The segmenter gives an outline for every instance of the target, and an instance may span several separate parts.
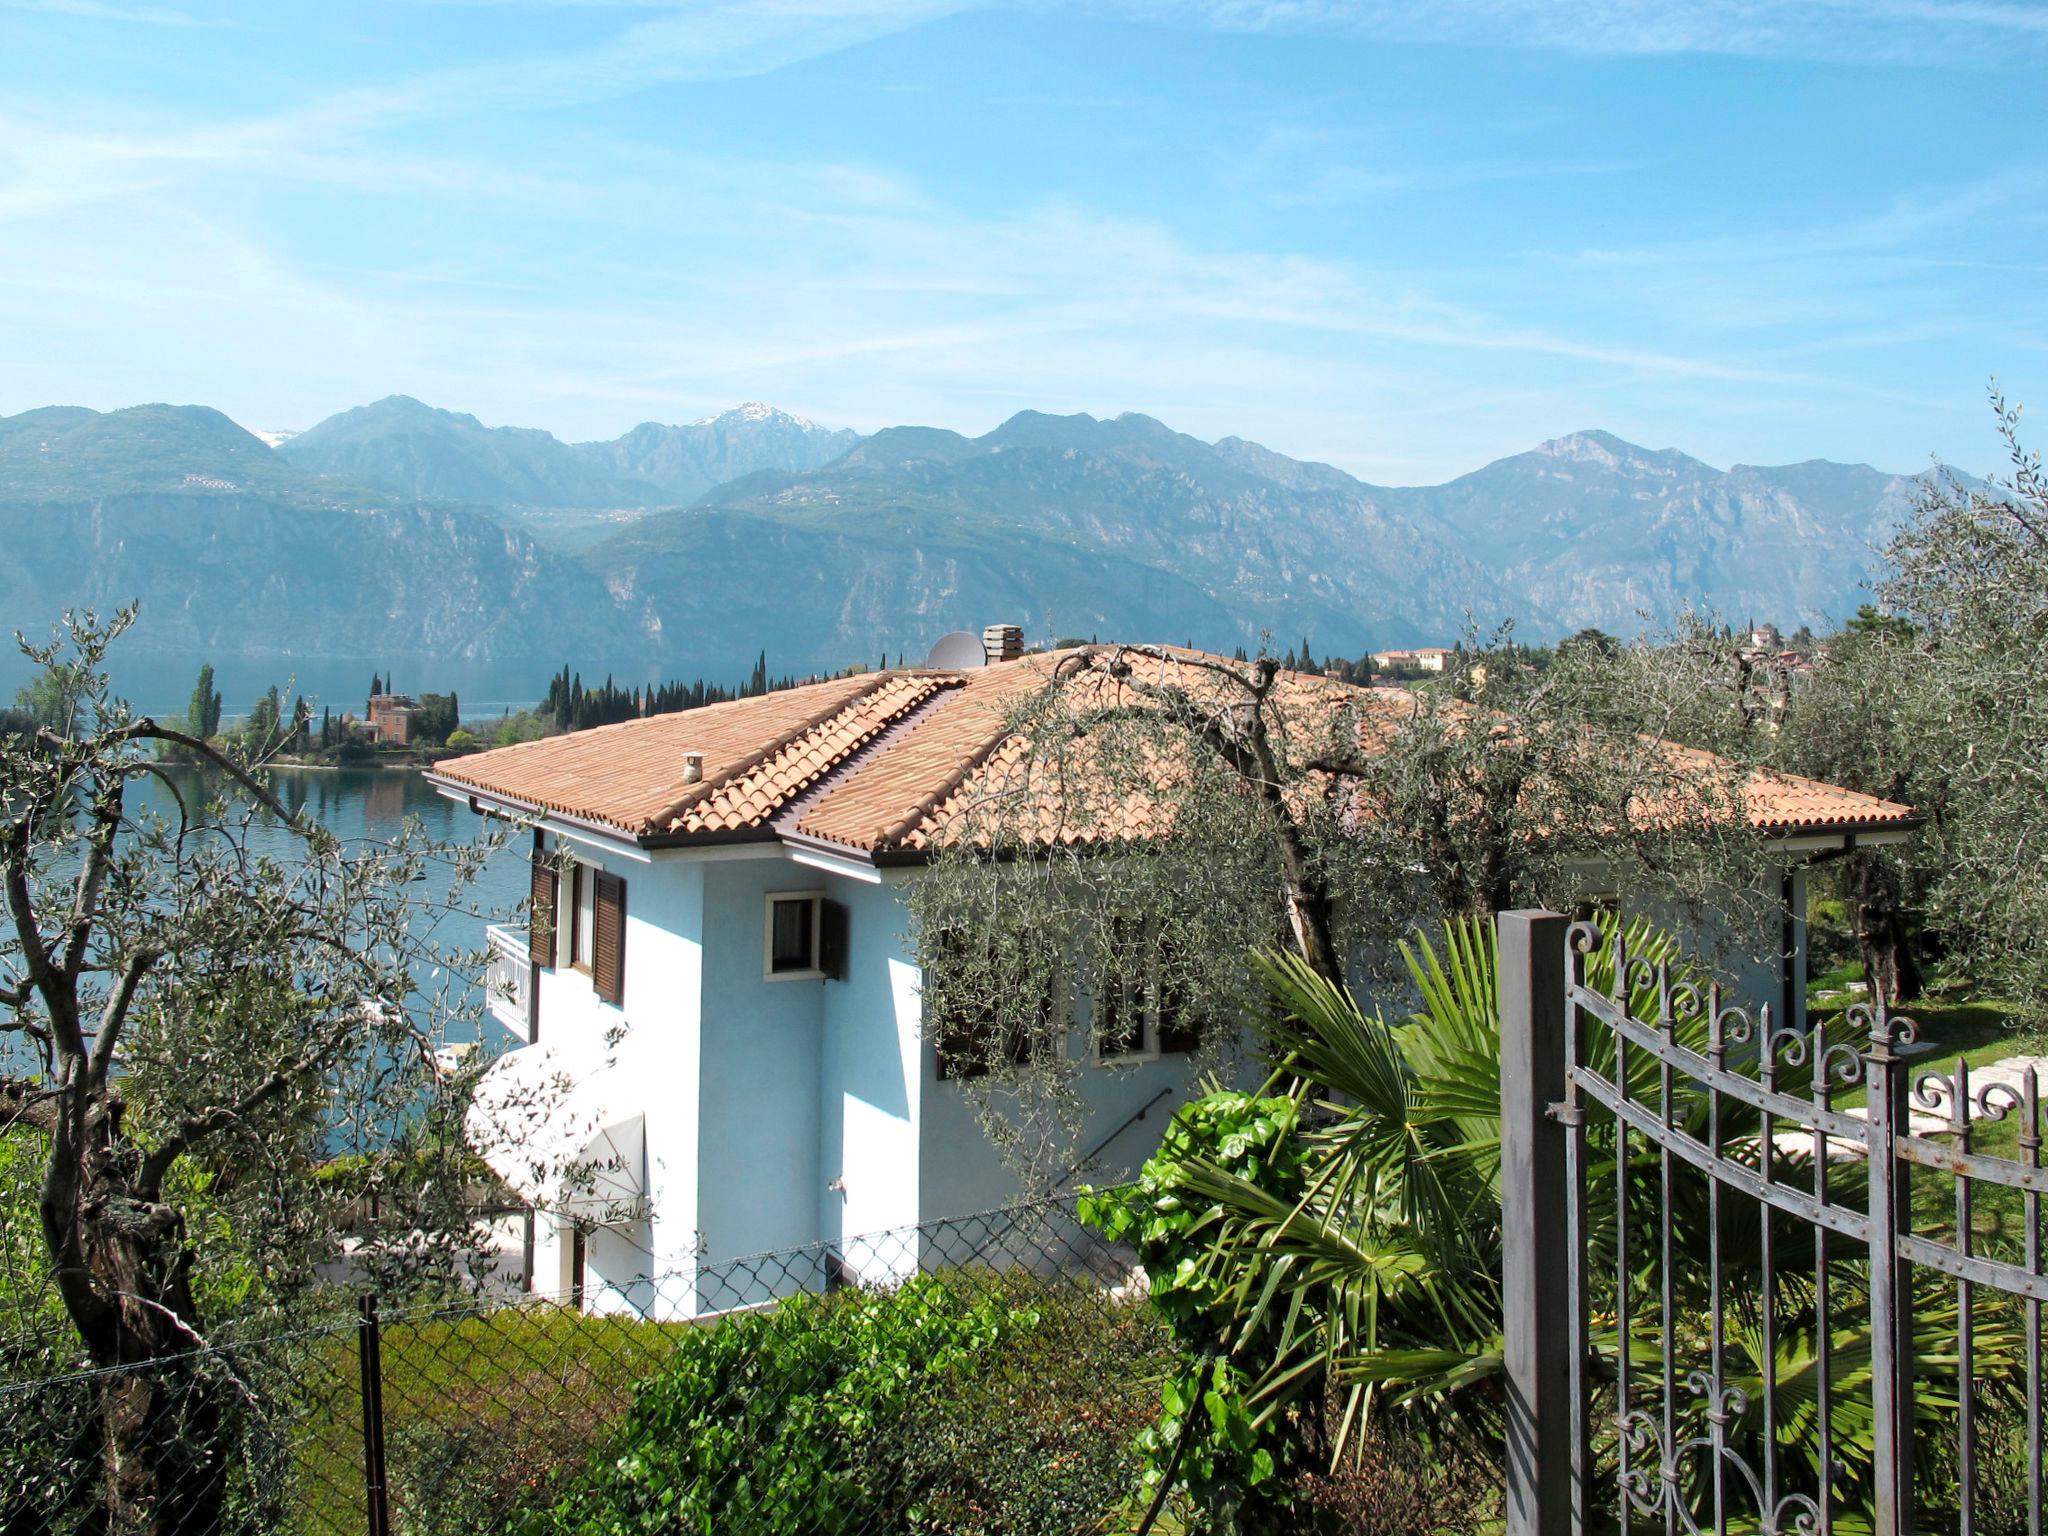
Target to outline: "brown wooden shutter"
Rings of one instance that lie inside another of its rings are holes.
[[[846,980],[849,949],[849,914],[846,906],[829,898],[820,901],[820,927],[818,953],[820,970],[827,979],[841,981]]]
[[[541,862],[537,852],[531,873],[529,928],[529,945],[531,962],[538,966],[552,966],[556,957],[555,922],[559,879],[557,871]]]
[[[625,938],[626,888],[623,878],[601,871],[591,871],[594,882],[593,982],[599,999],[615,1005],[622,1005]]]

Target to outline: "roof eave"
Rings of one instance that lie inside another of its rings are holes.
[[[1914,812],[1904,816],[1859,819],[1814,825],[1768,826],[1755,828],[1759,835],[1774,841],[1816,838],[1836,840],[1863,839],[1886,835],[1905,836],[1923,827],[1928,819],[1924,813]]]
[[[505,791],[487,789],[466,781],[427,771],[422,776],[442,794],[467,801],[472,812],[477,814],[506,816],[568,827],[615,842],[646,846],[643,836],[618,825],[560,810],[520,798]]]

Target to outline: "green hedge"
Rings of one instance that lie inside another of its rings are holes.
[[[771,1311],[736,1316],[681,1338],[669,1368],[640,1386],[623,1427],[549,1506],[512,1520],[517,1536],[599,1536],[715,1532],[720,1536],[819,1536],[870,1531],[1068,1533],[1099,1528],[1133,1495],[1139,1470],[1131,1435],[1145,1420],[1168,1352],[1147,1311],[1071,1281],[957,1271],[913,1279],[897,1289],[795,1297]]]

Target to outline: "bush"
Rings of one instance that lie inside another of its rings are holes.
[[[1156,1357],[1162,1342],[1139,1308],[1109,1305],[1094,1290],[984,1273],[916,1277],[895,1290],[792,1297],[770,1311],[733,1316],[683,1336],[669,1368],[640,1386],[624,1425],[547,1509],[515,1518],[510,1529],[524,1536],[615,1536],[713,1531],[728,1536],[877,1530],[1066,1533],[1099,1525],[1134,1487],[1137,1464],[1127,1446],[1148,1405],[1132,1373]]]
[[[1108,1302],[1096,1291],[1066,1285],[1037,1299],[1038,1326],[1010,1337],[973,1371],[937,1384],[910,1413],[905,1432],[907,1477],[918,1492],[907,1523],[912,1531],[967,1536],[1066,1536],[1102,1528],[1107,1515],[1133,1503],[1144,1467],[1136,1440],[1155,1415],[1158,1381],[1179,1359],[1157,1318],[1143,1301]]]
[[[1132,1188],[1083,1197],[1079,1215],[1111,1241],[1132,1244],[1150,1279],[1150,1302],[1183,1356],[1160,1388],[1157,1418],[1138,1434],[1144,1491],[1150,1498],[1171,1467],[1177,1484],[1215,1531],[1234,1533],[1293,1529],[1296,1488],[1291,1475],[1305,1460],[1306,1436],[1299,1411],[1291,1407],[1258,1422],[1243,1358],[1257,1359],[1276,1349],[1278,1325],[1270,1320],[1250,1335],[1234,1335],[1231,1291],[1238,1273],[1209,1259],[1213,1225],[1210,1203],[1188,1187],[1189,1169],[1205,1162],[1259,1188],[1285,1208],[1300,1198],[1304,1187],[1305,1145],[1298,1133],[1300,1108],[1292,1098],[1217,1090],[1181,1106]]]
[[[1339,1467],[1326,1473],[1305,1475],[1300,1481],[1306,1504],[1314,1513],[1314,1529],[1329,1536],[1470,1536],[1499,1529],[1502,1519],[1502,1477],[1499,1467],[1476,1457],[1461,1456],[1376,1424],[1365,1431]]]
[[[586,1371],[577,1391],[562,1394],[541,1412],[504,1413],[501,1384],[468,1383],[445,1398],[446,1416],[400,1425],[389,1449],[394,1504],[401,1528],[410,1536],[467,1536],[499,1528],[549,1492],[553,1478],[564,1470],[581,1466],[631,1403],[629,1390]]]

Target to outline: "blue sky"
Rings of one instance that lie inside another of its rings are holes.
[[[838,426],[924,422],[979,433],[1018,409],[1146,412],[1205,438],[1236,433],[1388,483],[1435,481],[1570,430],[1596,426],[1723,464],[1836,457],[1912,471],[1934,452],[1976,470],[1994,462],[1985,380],[2048,408],[2048,4],[1984,0],[1472,0],[1461,4],[1231,0],[980,6],[939,0],[187,6],[172,0],[0,0],[0,413],[52,402],[203,401],[256,428],[294,428],[391,391],[580,439],[760,398]]]

